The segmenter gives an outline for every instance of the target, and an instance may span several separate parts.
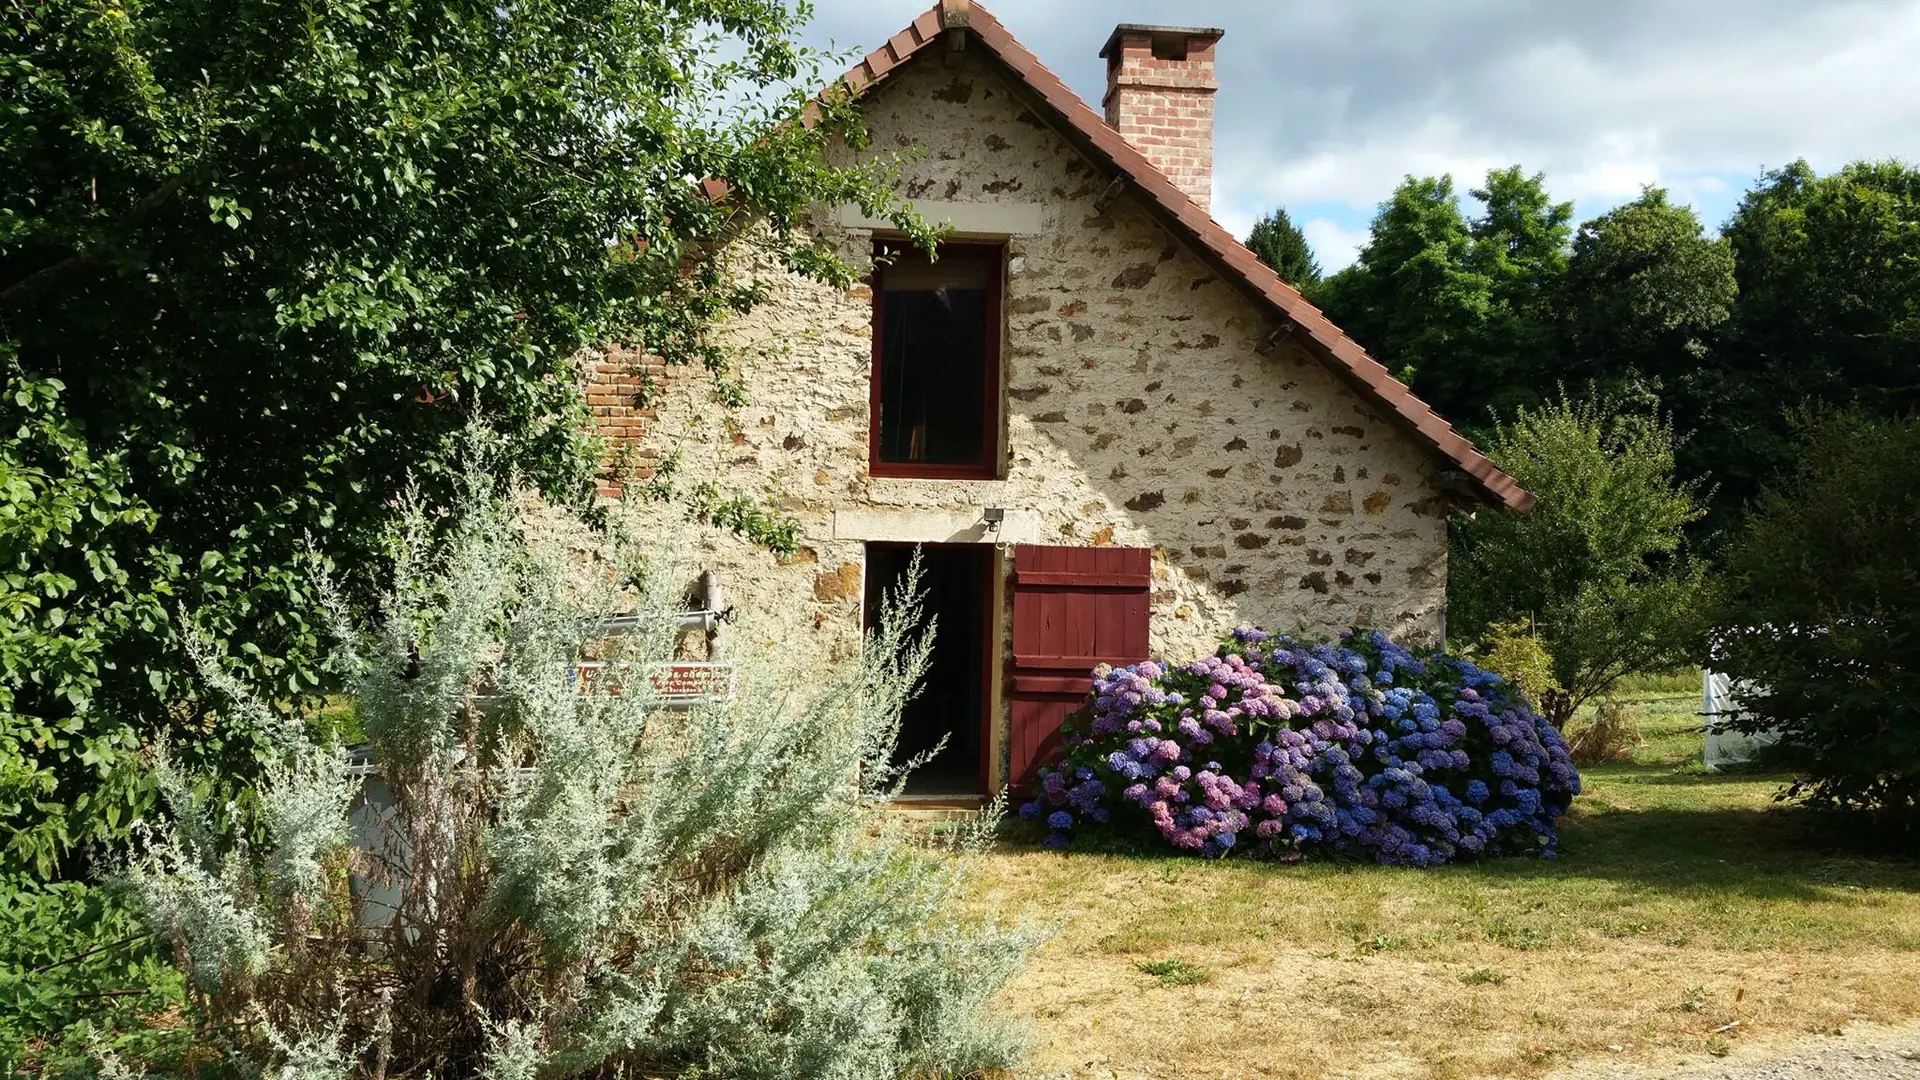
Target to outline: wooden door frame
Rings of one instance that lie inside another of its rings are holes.
[[[999,748],[995,741],[996,719],[1000,711],[997,681],[999,633],[1003,614],[1001,607],[1000,559],[997,545],[981,543],[869,540],[863,542],[863,601],[861,607],[863,633],[867,629],[865,588],[871,565],[870,552],[875,548],[959,550],[978,552],[983,561],[980,631],[976,644],[979,650],[979,669],[977,673],[979,689],[979,744],[977,777],[979,784],[979,799],[990,801],[996,789],[991,781],[998,769]],[[955,800],[935,797],[907,799],[915,803],[936,803]]]

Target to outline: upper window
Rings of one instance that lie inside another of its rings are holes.
[[[870,472],[879,476],[942,478],[992,478],[998,475],[1000,413],[1002,248],[977,245],[941,245],[937,261],[902,241],[877,243],[873,283],[875,348],[871,406]]]

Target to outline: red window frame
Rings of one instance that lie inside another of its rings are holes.
[[[869,283],[872,298],[872,357],[870,366],[869,475],[874,477],[991,480],[1000,478],[1005,454],[1003,435],[1003,323],[1002,304],[1005,291],[1005,245],[999,243],[963,242],[941,243],[938,250],[940,259],[984,260],[992,265],[995,287],[989,288],[986,307],[987,353],[983,360],[988,376],[983,382],[982,441],[984,460],[976,464],[935,464],[911,462],[883,462],[880,458],[880,431],[884,329],[883,323],[885,266],[878,256],[910,249],[912,242],[902,239],[876,239],[872,248],[876,257]]]

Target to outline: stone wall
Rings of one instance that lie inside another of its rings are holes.
[[[925,149],[905,170],[905,194],[946,211],[964,231],[970,206],[999,207],[997,218],[1032,222],[1008,241],[1004,480],[943,481],[872,478],[866,475],[872,296],[864,285],[842,292],[761,269],[773,290],[767,304],[729,327],[748,404],[729,413],[711,401],[696,379],[676,379],[662,397],[651,450],[682,455],[683,474],[763,496],[802,523],[805,536],[799,555],[781,560],[725,538],[705,536],[693,558],[722,571],[745,638],[826,658],[850,656],[858,646],[864,542],[871,539],[1151,547],[1154,569],[1152,644],[1157,655],[1180,661],[1211,650],[1221,634],[1238,624],[1321,634],[1354,624],[1379,625],[1410,640],[1438,640],[1444,625],[1446,499],[1434,487],[1435,459],[1295,345],[1258,355],[1271,319],[1161,229],[1129,193],[1095,210],[1106,179],[1019,100],[988,61],[970,53],[957,68],[924,58],[892,76],[867,103],[874,151]],[[824,211],[818,225],[856,269],[869,265],[872,234]],[[985,506],[1008,507],[1008,524],[993,538],[978,521]]]

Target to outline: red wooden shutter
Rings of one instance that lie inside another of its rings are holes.
[[[1122,666],[1148,659],[1151,559],[1148,549],[1021,546],[1015,548],[1010,778],[1014,790],[1031,790],[1037,769],[1057,754],[1061,721],[1084,701],[1089,691],[1091,670],[1100,663]]]

